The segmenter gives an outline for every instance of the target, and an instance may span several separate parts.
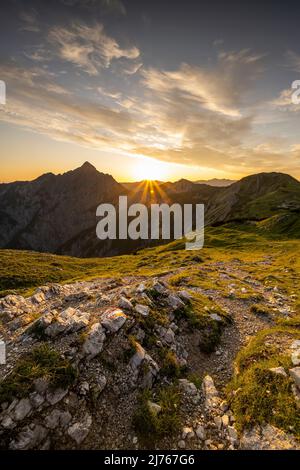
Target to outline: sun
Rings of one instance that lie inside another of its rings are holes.
[[[164,180],[167,174],[167,170],[165,164],[159,161],[154,159],[145,158],[138,161],[134,167],[134,178],[139,181],[142,180],[147,180],[151,181],[156,180]]]

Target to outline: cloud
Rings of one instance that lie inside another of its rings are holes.
[[[22,22],[21,30],[31,32],[36,32],[36,33],[40,32],[40,28],[38,20],[38,14],[36,10],[32,8],[30,9],[21,11],[19,15],[20,18]]]
[[[101,3],[104,7],[106,7],[109,11],[123,15],[126,15],[126,9],[122,1],[120,0],[102,0]]]
[[[126,15],[126,8],[121,0],[60,0],[64,5],[72,7],[76,6],[79,7],[83,7],[92,9],[93,8],[98,8],[100,7],[108,12],[122,15]]]
[[[300,104],[295,104],[293,101],[293,94],[294,94],[296,90],[292,88],[292,85],[291,88],[286,89],[281,91],[278,97],[271,101],[270,103],[272,107],[281,111],[294,113],[300,111]]]
[[[173,71],[161,71],[154,69],[150,69],[142,71],[144,78],[144,84],[150,89],[165,96],[175,91],[199,103],[204,108],[226,115],[234,117],[238,117],[240,114],[239,108],[251,84],[263,71],[262,60],[263,56],[251,54],[250,50],[244,50],[237,53],[221,53],[216,67],[211,70],[183,64],[179,70]]]
[[[0,120],[23,127],[59,140],[76,143],[82,146],[104,150],[112,150],[119,153],[133,156],[144,155],[163,161],[183,164],[196,168],[222,169],[233,175],[267,170],[290,171],[298,166],[299,148],[296,144],[285,152],[280,142],[256,136],[253,132],[253,123],[257,116],[245,112],[244,96],[256,76],[262,72],[261,57],[244,51],[240,53],[221,54],[215,67],[208,69],[183,64],[175,70],[142,69],[140,81],[135,83],[134,94],[129,94],[117,81],[98,76],[77,77],[74,83],[65,76],[53,72],[37,60],[34,66],[27,69],[12,64],[0,66],[0,76],[6,81],[9,91],[7,105],[0,110]],[[80,30],[80,36],[89,37],[93,45],[103,35],[103,31],[88,28],[88,32]],[[88,54],[81,67],[90,67],[90,58]],[[98,58],[104,68],[104,61],[102,48]],[[84,93],[78,93],[80,83],[84,83]],[[239,78],[245,76],[246,83],[239,83]],[[64,41],[69,45],[69,39],[63,36]],[[132,64],[136,65],[136,59],[132,59]],[[285,96],[279,97],[284,102]],[[63,84],[68,82],[68,88]]]
[[[287,56],[288,67],[292,70],[298,72],[300,72],[300,55],[292,51],[288,51],[286,56]]]
[[[139,49],[134,46],[127,48],[122,48],[116,40],[106,34],[102,24],[96,23],[92,26],[77,23],[73,23],[69,28],[59,27],[55,27],[49,32],[48,41],[57,52],[58,56],[63,60],[70,62],[81,68],[90,75],[97,75],[102,67],[109,67],[112,61],[123,58],[130,60],[138,59],[140,53]]]
[[[134,63],[129,65],[125,68],[124,69],[124,73],[128,75],[133,75],[137,73],[142,68],[143,64],[143,63],[139,62],[141,63]]]
[[[27,128],[39,133],[45,134],[55,139],[69,141],[96,148],[108,148],[125,146],[136,130],[135,125],[130,114],[125,110],[119,110],[105,106],[98,102],[85,100],[78,98],[74,101],[74,95],[68,90],[55,82],[55,76],[43,69],[36,68],[29,71],[13,66],[0,67],[0,74],[9,85],[12,91],[5,107],[1,108],[0,120]]]
[[[52,59],[52,54],[50,53],[52,52],[47,49],[41,44],[39,45],[26,45],[23,52],[25,57],[33,61],[38,62],[44,62],[48,61]]]

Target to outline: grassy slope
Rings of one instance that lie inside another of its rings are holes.
[[[51,282],[63,283],[78,280],[86,280],[101,277],[120,277],[126,275],[154,275],[186,267],[189,271],[201,256],[203,262],[218,261],[225,261],[232,258],[238,258],[249,262],[262,259],[266,255],[272,256],[274,261],[268,269],[268,277],[273,276],[277,283],[293,284],[293,273],[300,270],[300,262],[298,258],[300,240],[289,238],[285,238],[276,231],[270,222],[272,229],[271,233],[266,227],[267,222],[248,225],[229,225],[206,229],[205,238],[205,247],[200,251],[188,251],[184,249],[184,242],[178,241],[159,247],[141,250],[136,254],[107,258],[92,258],[84,259],[25,251],[11,250],[0,250],[0,296],[13,292],[21,293],[26,295],[30,294],[35,287]],[[265,269],[255,266],[255,276],[262,277],[266,275]],[[282,266],[289,266],[289,272],[282,275]]]
[[[10,292],[31,293],[35,287],[48,282],[65,282],[102,277],[120,277],[126,275],[151,275],[175,271],[170,279],[171,285],[197,286],[208,288],[216,286],[222,291],[222,281],[216,277],[213,269],[205,276],[197,268],[200,262],[208,266],[212,263],[237,259],[244,262],[250,275],[259,280],[265,285],[277,286],[288,295],[296,293],[297,299],[294,306],[300,313],[300,298],[299,291],[300,265],[299,250],[300,246],[299,231],[290,230],[290,226],[282,233],[274,228],[273,219],[251,224],[238,225],[228,224],[224,226],[206,229],[205,246],[201,251],[185,251],[183,241],[177,241],[165,246],[143,250],[134,255],[97,259],[81,259],[22,251],[0,250],[0,296]],[[287,370],[291,365],[289,357],[285,356],[282,348],[266,347],[266,337],[275,346],[279,337],[288,343],[293,339],[300,339],[300,324],[299,315],[284,321],[262,332],[240,351],[236,361],[236,373],[228,387],[228,399],[235,414],[237,427],[240,432],[246,426],[267,422],[293,433],[300,438],[300,418],[291,391],[292,383],[290,379],[270,373],[269,368],[283,365]],[[268,261],[267,265],[258,261]]]

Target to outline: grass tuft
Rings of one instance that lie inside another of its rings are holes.
[[[9,403],[14,398],[21,398],[27,396],[33,389],[33,381],[39,378],[43,378],[48,381],[50,389],[62,388],[66,388],[72,385],[76,378],[76,371],[69,361],[61,357],[59,353],[46,344],[44,344],[35,348],[18,362],[12,371],[0,384],[0,402],[8,401]]]

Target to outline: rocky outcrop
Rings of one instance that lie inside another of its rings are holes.
[[[174,407],[176,417],[174,423],[180,422],[178,433],[159,442],[160,448],[224,450],[245,449],[293,449],[298,445],[293,436],[269,425],[252,428],[238,434],[234,415],[229,404],[224,398],[223,362],[230,363],[224,343],[220,344],[215,352],[203,354],[199,346],[202,325],[196,328],[194,323],[188,324],[194,294],[199,292],[198,288],[186,289],[171,287],[166,276],[151,279],[132,277],[125,280],[105,279],[62,285],[52,284],[40,287],[29,297],[11,295],[0,300],[0,314],[5,335],[10,338],[7,344],[8,363],[0,367],[0,449],[52,449],[139,448],[143,446],[134,427],[134,417],[142,396],[146,398],[147,409],[154,420],[166,419],[165,406],[174,400],[173,395],[181,397]],[[46,360],[33,366],[34,374],[21,390],[13,389],[9,397],[1,387],[14,373],[20,361],[26,361],[31,351],[42,345],[49,353]],[[299,367],[295,362],[298,356],[299,341],[289,339],[286,346],[293,365],[289,370],[281,366],[273,367],[269,371],[290,381],[296,401],[299,394]],[[219,329],[219,316],[204,305],[201,320],[207,320]],[[51,363],[53,353],[60,358],[60,368],[53,369]],[[211,375],[200,373],[212,369]],[[230,344],[230,330],[226,337]],[[207,299],[211,302],[211,293]]]

